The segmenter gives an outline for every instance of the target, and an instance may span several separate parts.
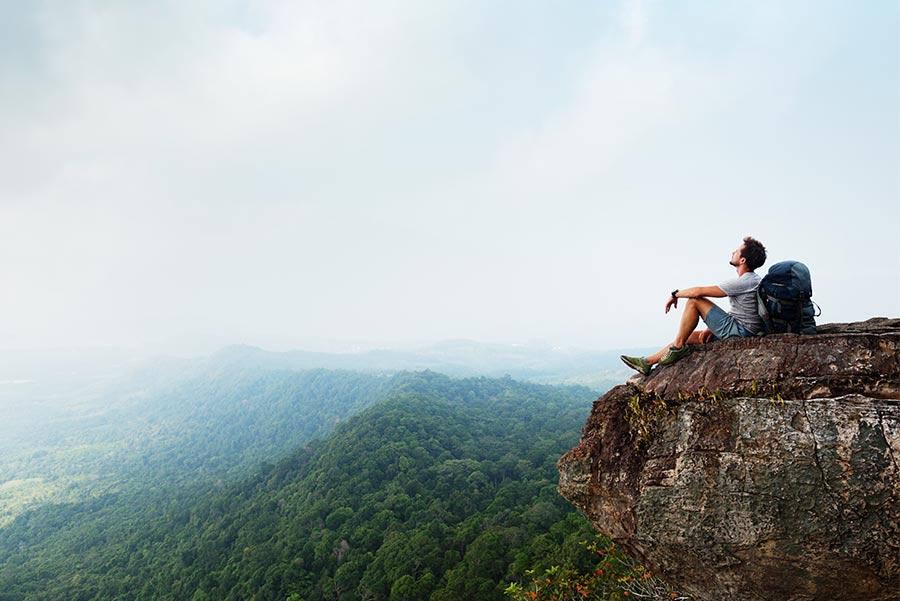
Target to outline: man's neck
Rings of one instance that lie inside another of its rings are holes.
[[[736,270],[738,275],[738,277],[740,277],[746,273],[753,271],[747,267],[746,264],[742,264],[737,266]]]

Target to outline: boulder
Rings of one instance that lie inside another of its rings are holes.
[[[692,354],[675,364],[617,386],[595,402],[579,444],[559,460],[560,493],[582,511],[599,530],[695,600],[900,600],[900,319],[878,318],[859,323],[823,325],[814,337],[787,334],[748,339],[732,339],[697,346]]]

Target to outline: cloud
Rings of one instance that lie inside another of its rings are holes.
[[[492,7],[446,2],[58,3],[16,5],[0,28],[10,52],[0,57],[0,164],[0,278],[10,284],[0,310],[16,318],[0,325],[9,347],[80,342],[173,341],[196,348],[241,341],[298,347],[325,338],[412,340],[465,336],[484,339],[543,337],[595,346],[656,339],[672,325],[656,316],[656,289],[722,273],[735,239],[752,232],[776,249],[823,259],[822,294],[850,276],[860,236],[843,241],[846,228],[870,231],[880,271],[898,267],[886,221],[867,218],[865,212],[886,213],[896,196],[897,125],[889,91],[897,86],[896,53],[884,52],[885,34],[832,5],[661,3],[636,0],[608,5]],[[872,278],[880,299],[892,292]],[[835,244],[809,252],[826,238]]]
[[[621,11],[622,29],[626,37],[628,46],[634,48],[640,45],[644,41],[648,24],[647,22],[648,18],[644,0],[629,0],[624,3]]]

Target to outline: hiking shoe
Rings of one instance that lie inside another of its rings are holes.
[[[651,365],[642,357],[632,357],[623,355],[619,357],[626,365],[646,376],[650,374],[651,370]]]
[[[659,362],[660,365],[665,366],[671,365],[692,352],[689,345],[685,344],[680,348],[670,347],[668,352]]]

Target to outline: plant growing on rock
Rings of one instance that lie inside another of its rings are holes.
[[[634,394],[628,398],[626,408],[625,417],[634,436],[635,445],[638,446],[650,438],[653,423],[656,419],[672,409],[664,399],[657,395]]]
[[[582,542],[583,546],[595,556],[597,562],[590,571],[584,572],[568,567],[552,566],[539,575],[533,570],[525,572],[532,580],[526,584],[512,583],[503,591],[513,601],[577,601],[584,600],[609,601],[623,601],[633,599],[656,601],[689,601],[689,597],[682,595],[639,563],[621,551],[610,539],[600,535],[595,540]]]

